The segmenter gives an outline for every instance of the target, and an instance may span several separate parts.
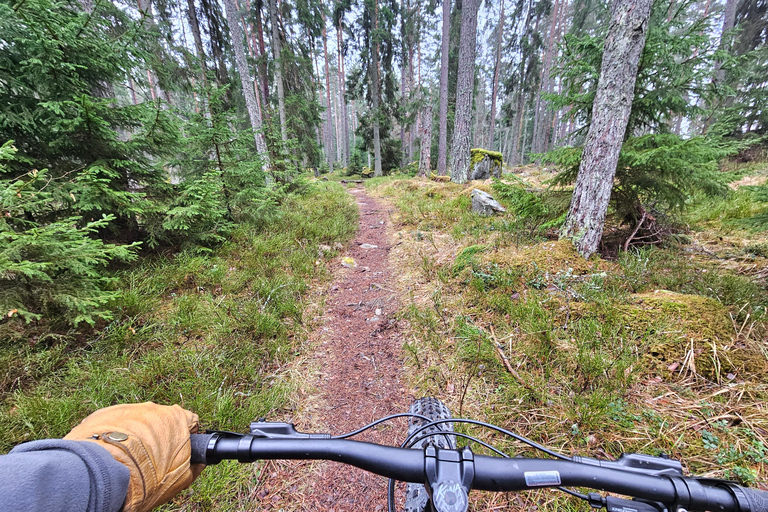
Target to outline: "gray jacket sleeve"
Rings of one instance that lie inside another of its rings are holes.
[[[9,454],[0,456],[0,512],[12,511],[33,512],[39,511],[116,512],[120,510],[125,500],[130,477],[128,468],[113,458],[108,451],[94,443],[83,441],[53,440],[41,440],[18,445]]]

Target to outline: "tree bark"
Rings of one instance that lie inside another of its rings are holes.
[[[254,134],[256,149],[262,162],[262,168],[266,171],[270,166],[270,161],[264,137],[262,131],[262,122],[258,108],[253,86],[245,55],[243,44],[243,35],[239,24],[238,15],[234,4],[234,0],[224,0],[224,4],[231,35],[235,58],[238,69],[240,75],[243,92],[251,124]]]
[[[330,172],[333,172],[334,156],[333,137],[332,112],[331,99],[329,62],[327,44],[327,35],[325,11],[323,9],[323,27],[322,34],[324,54],[326,93],[326,134],[325,149]]]
[[[419,176],[424,176],[431,171],[431,154],[432,132],[433,117],[431,104],[427,103],[423,108],[420,115],[421,119],[420,124],[420,149],[419,172]]]
[[[456,108],[451,158],[451,181],[458,183],[465,183],[469,178],[470,164],[470,149],[472,102],[475,65],[475,56],[477,36],[477,17],[479,5],[479,0],[462,0],[462,10],[459,58],[458,67]]]
[[[409,46],[408,87],[411,95],[416,91],[416,98],[419,99],[421,98],[420,90],[415,87],[414,76],[414,55],[413,48]],[[414,161],[414,143],[416,134],[420,129],[420,116],[417,116],[416,126],[410,126],[408,141],[408,159],[409,163]],[[417,29],[418,31],[419,23],[417,19]],[[420,41],[419,44],[419,54],[420,52]]]
[[[524,119],[525,93],[519,87],[517,98],[517,106],[513,126],[515,132],[513,137],[510,158],[510,163],[514,165],[523,163],[521,158],[518,159],[520,142],[522,134],[522,128]]]
[[[408,38],[405,32],[406,19],[405,0],[401,0],[400,4],[401,36],[402,40],[401,53],[401,86],[400,90],[401,94],[400,117],[399,123],[400,127],[400,139],[401,143],[400,148],[401,154],[400,163],[400,167],[404,168],[406,164],[406,136],[405,123],[407,99],[408,94],[407,91],[406,78],[407,64],[405,55],[407,54]]]
[[[536,95],[536,108],[532,146],[532,153],[540,153],[546,150],[546,129],[548,125],[548,119],[546,104],[541,97],[541,92],[549,92],[550,88],[550,80],[552,63],[555,44],[555,37],[558,27],[558,17],[560,6],[560,0],[555,0],[550,21],[550,26],[547,45],[542,70],[541,83]]]
[[[373,33],[371,40],[371,52],[372,56],[371,69],[371,88],[372,104],[373,126],[374,152],[374,176],[379,177],[383,175],[381,156],[380,125],[379,124],[379,93],[380,89],[379,78],[379,45],[377,32],[379,23],[378,16],[378,0],[374,0]]]
[[[441,49],[440,88],[439,122],[438,123],[438,158],[437,167],[438,175],[447,175],[447,134],[448,122],[447,118],[448,110],[448,79],[449,57],[450,21],[450,14],[451,0],[443,0],[442,13],[442,34]]]
[[[272,42],[273,56],[275,63],[275,80],[278,97],[278,108],[281,138],[283,142],[287,141],[286,115],[281,54],[282,56],[279,26],[276,4],[276,0],[269,0],[269,12],[272,35]]]
[[[264,112],[269,118],[269,100],[268,77],[267,63],[265,58],[266,50],[264,39],[262,18],[261,13],[263,2],[262,0],[256,0],[254,7],[253,7],[255,16],[257,36],[258,37],[259,59],[257,67],[259,72],[262,104],[264,105]]]
[[[346,89],[345,68],[343,45],[343,36],[342,31],[343,27],[342,18],[340,15],[337,30],[338,58],[338,78],[341,104],[342,142],[342,165],[346,168],[349,164],[350,156],[349,127],[348,114],[345,93]]]
[[[639,62],[645,43],[651,0],[613,0],[611,20],[606,40],[591,121],[567,217],[561,236],[571,238],[578,251],[586,258],[596,252],[601,238],[620,151],[625,138],[627,125],[631,109]]]
[[[496,104],[498,92],[499,76],[501,60],[501,52],[504,30],[505,0],[501,0],[501,5],[500,18],[498,28],[498,32],[496,58],[494,72],[493,86],[491,104],[490,121],[489,132],[488,149],[494,150],[494,137],[496,114]]]

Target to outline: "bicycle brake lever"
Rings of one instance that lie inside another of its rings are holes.
[[[295,427],[292,423],[282,422],[270,422],[259,420],[251,423],[249,433],[257,437],[271,439],[330,439],[332,435],[323,433],[304,433],[296,431]]]

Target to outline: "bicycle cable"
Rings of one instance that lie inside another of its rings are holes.
[[[442,423],[463,423],[472,424],[487,428],[498,432],[513,438],[549,455],[567,461],[573,461],[572,458],[553,451],[520,435],[509,431],[495,425],[476,420],[457,418],[446,418],[433,421],[427,425],[420,427],[406,439],[405,443],[409,442],[412,438],[431,426],[435,426]]]
[[[380,419],[352,432],[335,436],[331,436],[331,439],[345,439],[352,437],[372,428],[375,426],[390,420],[402,417],[414,417],[431,423],[432,419],[426,416],[413,413],[398,413]]]

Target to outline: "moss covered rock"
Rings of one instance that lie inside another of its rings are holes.
[[[497,178],[501,177],[503,158],[501,153],[480,148],[472,148],[470,151],[470,175],[472,180],[481,180],[486,179],[492,176]]]

